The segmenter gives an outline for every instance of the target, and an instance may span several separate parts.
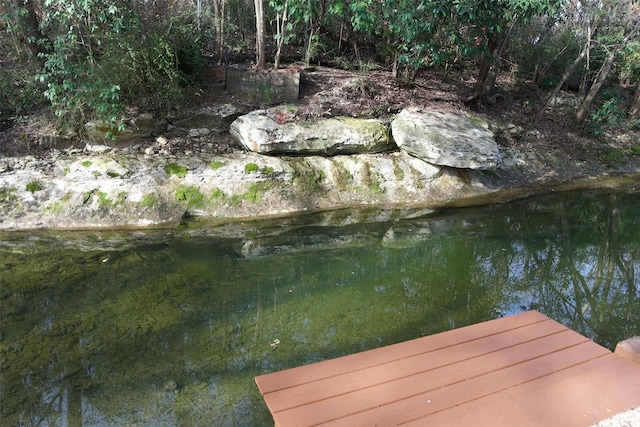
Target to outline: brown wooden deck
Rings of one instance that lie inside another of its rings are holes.
[[[409,425],[418,426],[589,426],[613,415],[640,405],[640,365],[624,359],[536,311],[515,315],[339,358],[256,377],[256,382],[273,416],[276,427],[317,425],[374,426]]]

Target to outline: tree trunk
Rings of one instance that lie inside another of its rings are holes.
[[[638,115],[640,111],[640,79],[637,84],[633,98],[633,103],[628,113],[632,116],[638,116]]]
[[[568,46],[565,46],[549,61],[544,66],[536,62],[534,74],[534,79],[533,83],[538,87],[542,87],[544,82],[544,78],[546,77],[547,72],[551,66],[556,60],[558,58],[568,49]]]
[[[273,69],[278,71],[280,64],[280,60],[282,48],[284,44],[286,35],[286,28],[288,20],[288,0],[285,0],[284,8],[282,12],[282,16],[281,21],[279,15],[276,18],[278,25],[278,33],[277,48],[274,61],[274,65]]]
[[[214,22],[216,34],[215,45],[216,43],[216,49],[218,53],[218,65],[222,64],[223,60],[224,33],[224,28],[225,0],[213,0],[214,12]]]
[[[585,46],[569,68],[567,69],[562,77],[550,95],[546,100],[544,104],[538,112],[536,116],[535,121],[536,122],[540,119],[542,115],[551,102],[557,95],[560,90],[567,80],[586,56],[588,49],[588,45]]]
[[[562,53],[567,50],[568,46],[565,46],[561,51],[557,53],[555,57],[549,61],[546,61],[546,64],[540,64],[540,59],[536,60],[534,72],[533,84],[539,87],[542,87],[542,83],[547,72],[549,68]],[[540,46],[554,27],[558,20],[553,17],[548,17],[548,20],[541,33],[537,34],[537,42]]]
[[[578,126],[582,127],[592,104],[607,78],[611,70],[618,52],[627,45],[629,41],[640,27],[640,21],[638,21],[617,47],[613,49],[603,64],[598,72],[594,83],[591,87],[586,96],[580,105],[576,114],[576,121]]]
[[[312,17],[313,15],[312,10],[312,4],[311,0],[307,0],[307,15],[308,15],[305,19],[305,39],[303,44],[305,49],[304,56],[304,63],[308,66],[313,58],[314,53],[313,52],[314,36],[319,29],[316,26]]]
[[[576,114],[576,122],[579,127],[582,127],[592,104],[607,78],[612,68],[617,51],[617,50],[609,55],[598,72],[594,83],[589,90],[583,101],[580,104]]]
[[[39,41],[47,38],[39,30],[39,20],[35,9],[34,0],[28,0],[24,1],[19,0],[15,0],[15,7],[19,10],[24,11],[24,13],[19,14],[18,18],[20,22],[22,35],[22,40],[27,46],[33,55],[40,62],[44,64],[45,60],[44,56],[48,51]]]
[[[257,62],[256,64],[259,69],[265,69],[266,67],[265,49],[266,37],[265,23],[264,6],[264,0],[254,0],[256,20],[256,48]]]
[[[478,106],[481,104],[481,98],[488,93],[485,90],[485,83],[489,75],[490,69],[492,65],[490,61],[491,61],[491,56],[487,55],[484,55],[480,62],[479,70],[478,74],[472,95],[465,100],[467,103],[476,102]],[[494,44],[490,40],[489,45],[489,49],[492,55],[494,50],[492,46]]]
[[[506,33],[501,33],[493,40],[489,40],[488,47],[490,52],[490,56],[483,56],[481,61],[479,73],[476,82],[473,94],[467,98],[467,102],[476,101],[479,106],[483,97],[493,97],[496,91],[495,84],[499,70],[501,57],[506,47],[508,39],[514,27],[513,23]]]

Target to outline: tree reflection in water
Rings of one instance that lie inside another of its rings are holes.
[[[5,425],[271,425],[271,418],[252,380],[255,375],[373,348],[534,308],[611,348],[620,340],[640,332],[640,296],[638,292],[640,237],[640,199],[637,192],[603,194],[572,193],[483,208],[451,210],[408,220],[389,213],[383,220],[355,224],[349,212],[239,225],[226,234],[224,226],[210,232],[218,237],[193,237],[200,232],[165,231],[152,233],[5,235],[0,241],[0,313],[1,419]]]

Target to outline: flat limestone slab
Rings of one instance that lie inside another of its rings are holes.
[[[617,355],[536,311],[523,313],[356,354],[256,377],[256,382],[274,418],[275,424],[280,427],[316,425],[359,426],[426,425],[443,426],[503,426],[526,425],[556,426],[589,426],[640,404],[640,366]]]

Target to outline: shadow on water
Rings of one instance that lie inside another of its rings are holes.
[[[3,235],[0,243],[0,415],[3,425],[167,425],[272,425],[271,418],[252,380],[256,375],[369,349],[531,309],[538,310],[607,347],[640,332],[640,196],[633,192],[569,193],[482,208],[449,210],[406,219],[387,211],[368,223],[357,223],[349,211],[302,218],[246,223],[203,230],[143,232],[28,234]]]

